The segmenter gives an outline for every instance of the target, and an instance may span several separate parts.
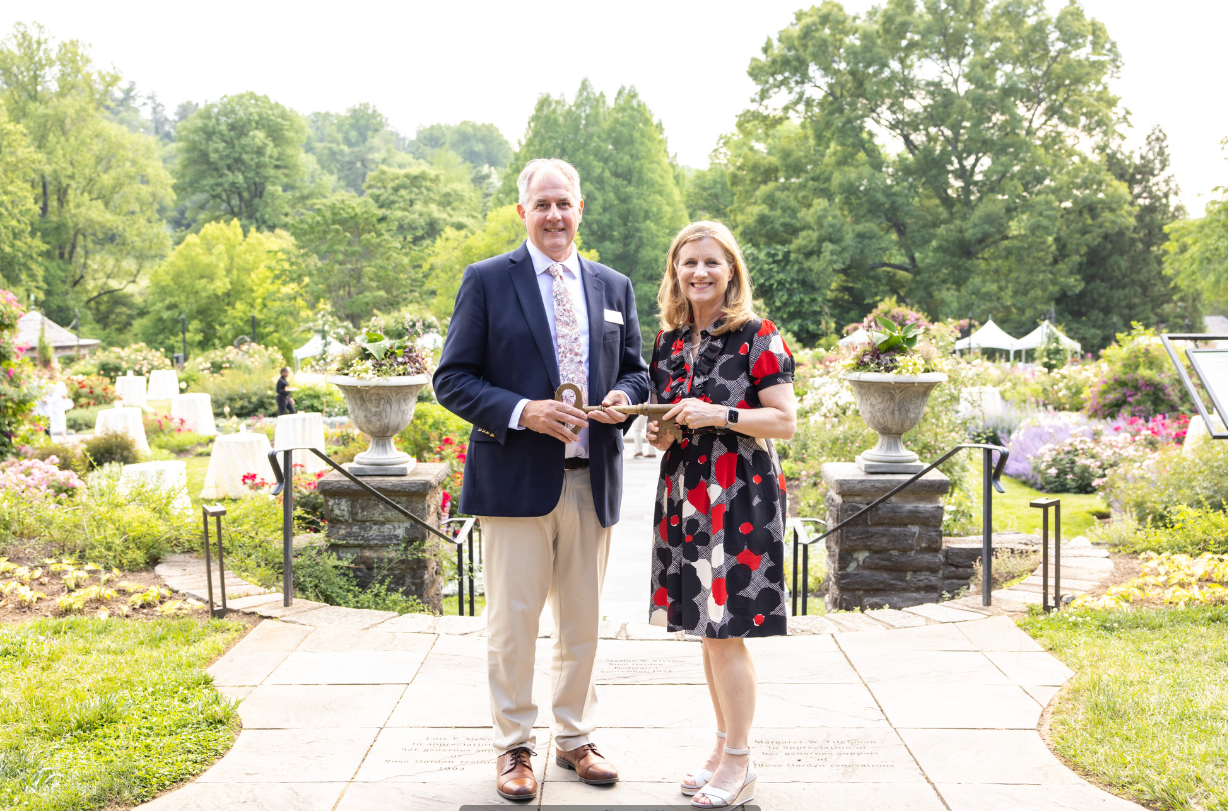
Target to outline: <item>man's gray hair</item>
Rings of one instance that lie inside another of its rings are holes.
[[[575,167],[565,160],[554,158],[540,158],[531,160],[527,163],[518,178],[519,202],[522,207],[527,205],[529,192],[533,178],[538,172],[548,169],[553,169],[561,173],[569,183],[576,202],[582,200],[579,175]]]

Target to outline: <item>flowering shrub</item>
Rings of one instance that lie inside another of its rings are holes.
[[[189,368],[199,375],[219,374],[228,369],[239,368],[266,370],[279,370],[284,364],[284,359],[279,350],[274,347],[268,347],[248,342],[242,350],[229,346],[205,352],[191,359],[188,363]]]
[[[160,350],[148,346],[142,342],[125,347],[108,348],[95,353],[91,358],[74,365],[74,370],[83,371],[91,368],[104,377],[113,378],[123,375],[130,371],[137,375],[148,376],[149,372],[156,369],[172,369],[171,360]]]
[[[74,408],[85,409],[112,403],[117,399],[115,388],[109,380],[99,375],[66,375],[63,379],[66,385],[69,397],[73,402]]]
[[[450,436],[445,436],[434,450],[434,454],[426,461],[447,464],[451,474],[445,482],[444,500],[441,506],[442,517],[447,518],[451,503],[458,497],[463,481],[464,464],[467,457],[467,443],[457,440]]]
[[[1085,411],[1089,416],[1105,419],[1134,416],[1149,419],[1157,414],[1175,415],[1193,410],[1169,357],[1155,332],[1136,324],[1121,344],[1110,345],[1102,355],[1106,373],[1090,386]]]
[[[1005,475],[1022,480],[1039,489],[1041,482],[1034,470],[1033,463],[1047,447],[1064,443],[1077,435],[1091,437],[1092,429],[1086,417],[1068,412],[1042,412],[1026,419],[1010,436],[1007,447],[1010,454],[1004,470]]]
[[[1052,493],[1092,493],[1104,484],[1109,471],[1125,462],[1139,462],[1149,455],[1149,442],[1147,437],[1129,433],[1109,434],[1097,427],[1089,437],[1086,433],[1077,433],[1062,442],[1046,446],[1032,460],[1033,473],[1041,491]]]
[[[1206,442],[1189,451],[1175,444],[1166,444],[1140,461],[1121,465],[1110,472],[1103,491],[1113,511],[1131,516],[1141,524],[1162,527],[1172,527],[1182,506],[1186,506],[1223,514],[1228,508],[1228,442]],[[1221,538],[1228,538],[1227,528]],[[1228,540],[1223,551],[1228,552]],[[1187,551],[1175,547],[1172,551]]]
[[[1001,387],[1005,398],[1022,406],[1053,410],[1076,412],[1084,410],[1090,386],[1108,373],[1108,366],[1100,361],[1093,362],[1069,363],[1048,371],[1039,366],[1028,368],[1017,366],[1003,372]]]
[[[1145,420],[1139,417],[1130,417],[1114,425],[1112,430],[1141,437],[1149,437],[1155,440],[1157,445],[1164,443],[1181,443],[1184,439],[1188,430],[1190,419],[1188,415],[1180,415],[1175,419],[1170,419],[1167,415],[1159,414],[1149,420]]]
[[[32,365],[22,357],[25,347],[16,346],[15,337],[16,324],[23,312],[15,295],[6,290],[0,290],[0,459],[12,454],[16,443],[31,410],[38,397],[37,388]]]
[[[0,491],[8,491],[22,498],[43,501],[63,502],[68,500],[78,493],[85,494],[85,483],[77,474],[69,470],[62,470],[57,466],[59,459],[53,456],[44,461],[34,458],[14,459],[0,464]]]

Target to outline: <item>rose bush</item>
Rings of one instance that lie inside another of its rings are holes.
[[[86,492],[85,483],[75,472],[58,468],[58,457],[52,456],[44,461],[36,458],[12,459],[0,464],[0,491],[6,491],[20,498],[61,503]]]

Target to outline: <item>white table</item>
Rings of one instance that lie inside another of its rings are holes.
[[[133,375],[130,371],[127,375],[116,378],[116,392],[118,400],[123,406],[142,408],[146,406],[146,380],[144,376]]]
[[[253,474],[270,483],[276,481],[267,457],[271,447],[266,435],[258,433],[240,433],[220,436],[214,441],[204,485],[200,495],[201,499],[234,498],[244,498],[258,493],[243,482],[243,475]]]
[[[184,429],[203,435],[217,435],[210,395],[203,393],[175,394],[171,399],[171,416],[184,420]]]
[[[132,438],[139,452],[146,455],[149,451],[143,423],[143,410],[136,407],[118,407],[108,409],[103,409],[98,412],[94,433],[97,436],[109,433],[119,433],[127,435]]]
[[[179,383],[176,370],[155,370],[151,372],[146,396],[147,400],[170,400],[179,393]]]
[[[182,461],[155,461],[136,464],[126,465],[122,469],[118,486],[120,492],[126,495],[135,487],[143,487],[172,493],[174,510],[182,514],[191,514],[192,508],[187,491],[186,463]]]
[[[325,451],[324,423],[322,414],[317,412],[302,413],[283,415],[277,418],[273,448],[278,449],[309,446]],[[315,473],[329,467],[323,460],[309,451],[301,450],[293,453],[293,465],[303,465],[304,472]]]

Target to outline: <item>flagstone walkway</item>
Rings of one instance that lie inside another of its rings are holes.
[[[1031,579],[994,595],[994,607],[981,607],[979,596],[904,609],[790,618],[790,636],[749,641],[761,683],[752,744],[761,775],[753,805],[763,809],[839,809],[843,811],[1031,811],[1140,809],[1087,783],[1055,759],[1037,733],[1041,713],[1072,673],[1016,627],[1010,615],[1039,600],[1039,570]],[[389,811],[511,805],[495,793],[485,661],[485,617],[437,617],[334,607],[299,599],[286,608],[281,596],[229,577],[230,607],[267,618],[209,669],[219,690],[237,701],[243,728],[232,750],[195,781],[140,807],[149,811],[226,811],[233,809],[316,811]],[[637,524],[652,521],[629,506],[615,535],[603,604],[598,676],[601,726],[594,740],[622,774],[613,787],[590,787],[554,764],[548,728],[539,729],[539,796],[522,809],[567,806],[688,808],[676,782],[704,759],[714,725],[697,644],[640,621],[647,600],[648,552]],[[1077,541],[1062,548],[1063,592],[1092,589],[1113,571],[1106,553]],[[205,571],[200,559],[173,555],[156,569],[171,588],[205,599]],[[550,622],[542,616],[534,693],[543,727],[549,726]],[[628,460],[628,493],[651,505],[652,460]]]

